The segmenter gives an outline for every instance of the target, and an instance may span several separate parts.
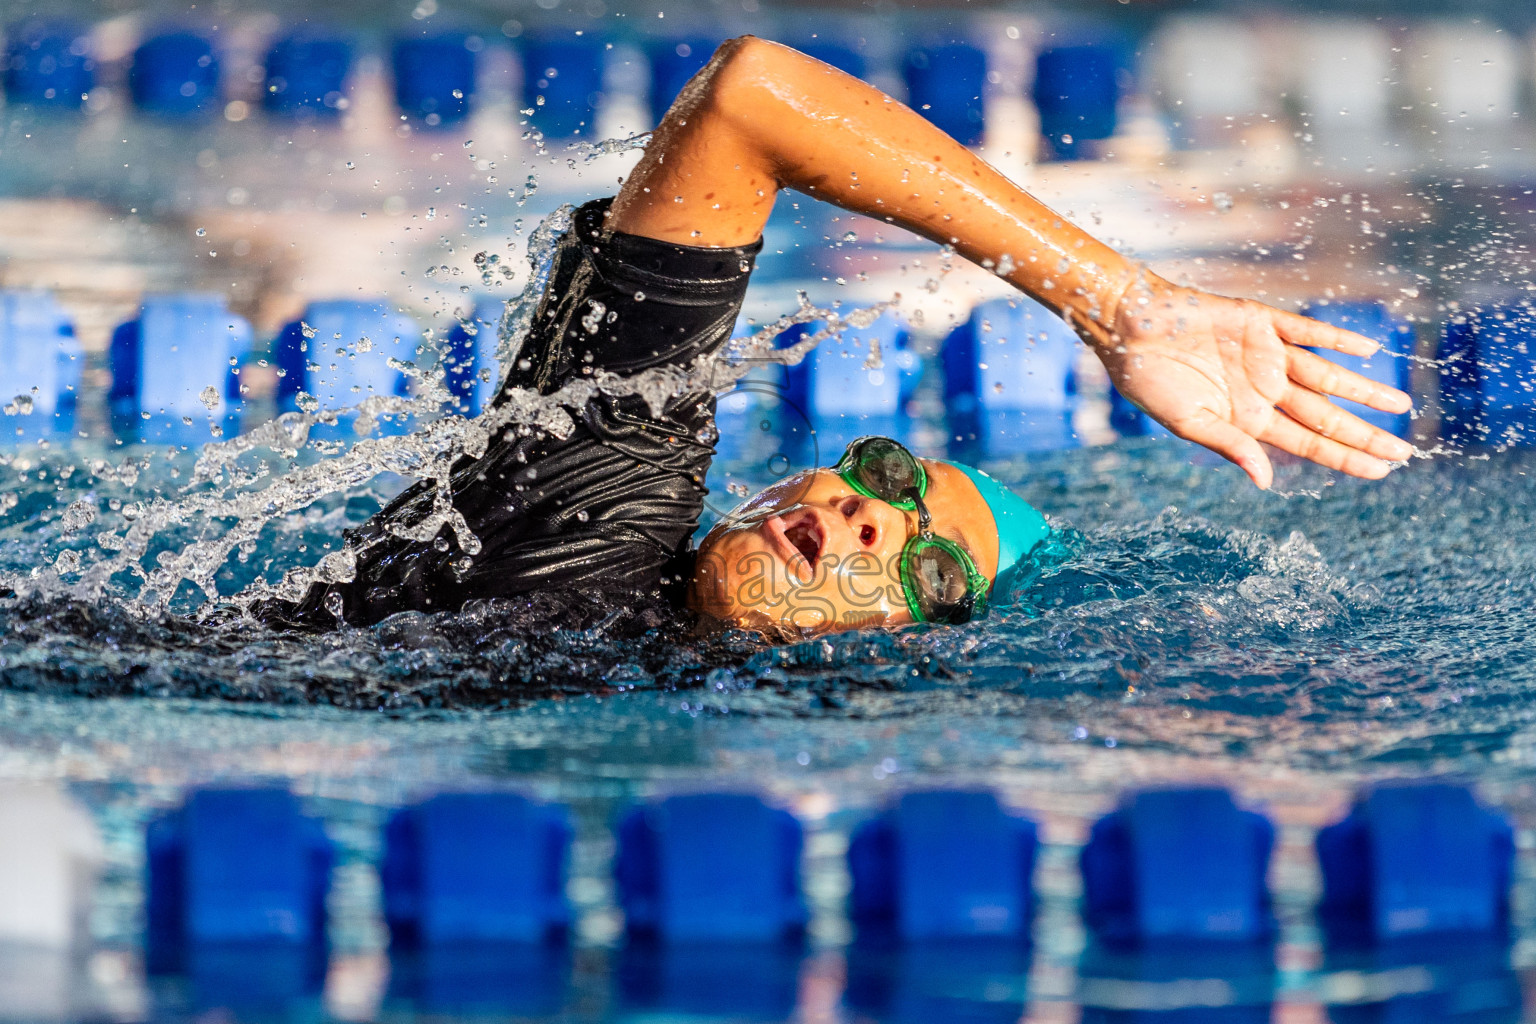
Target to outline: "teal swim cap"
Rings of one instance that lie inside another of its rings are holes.
[[[991,603],[995,603],[1011,583],[1017,569],[1034,548],[1053,532],[1042,514],[1026,501],[982,471],[959,463],[949,462],[950,466],[963,472],[975,485],[991,511],[997,527],[999,539],[998,571],[989,596]]]

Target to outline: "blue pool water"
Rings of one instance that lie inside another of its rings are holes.
[[[1524,535],[1536,456],[1516,450],[1420,460],[1376,485],[1343,480],[1304,466],[1281,466],[1274,494],[1257,493],[1234,469],[1172,441],[1139,441],[998,463],[991,468],[1067,529],[1059,553],[1007,608],[966,626],[848,634],[772,649],[745,635],[690,637],[666,619],[576,599],[581,628],[553,629],[559,609],[537,606],[398,617],[375,628],[314,637],[270,634],[191,615],[198,600],[180,592],[174,612],[145,619],[120,599],[33,595],[0,605],[0,745],[7,777],[62,778],[90,805],[109,836],[109,871],[93,926],[105,949],[129,951],[115,988],[135,993],[142,823],[154,809],[174,803],[185,785],[219,779],[285,778],[310,799],[344,850],[333,907],[336,953],[327,1000],[333,1011],[368,1020],[383,997],[374,868],[378,828],[389,808],[435,788],[504,783],[573,805],[577,824],[572,883],[582,991],[603,991],[620,927],[609,876],[611,822],[625,803],[647,794],[708,786],[761,789],[795,809],[809,826],[807,889],[813,908],[811,955],[800,966],[802,1011],[837,985],[847,928],[841,855],[848,829],[890,794],[915,785],[987,783],[1042,822],[1046,847],[1030,998],[1043,1007],[1069,1007],[1084,996],[1072,850],[1126,785],[1195,778],[1219,781],[1269,810],[1283,827],[1275,876],[1282,921],[1282,998],[1307,1005],[1334,998],[1307,909],[1318,891],[1310,831],[1334,818],[1362,779],[1459,772],[1527,828],[1533,811],[1532,590],[1536,551]],[[137,451],[148,463],[130,485],[80,453],[28,450],[7,455],[0,487],[21,499],[0,522],[0,570],[24,573],[120,524],[113,506],[181,488],[190,456]],[[221,590],[315,554],[380,503],[364,489],[333,499],[267,535],[245,565],[231,558]],[[82,499],[99,510],[95,521],[63,535]],[[205,527],[191,522],[163,539],[180,544]],[[1530,958],[1522,932],[1514,963]]]

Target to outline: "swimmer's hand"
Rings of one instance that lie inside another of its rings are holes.
[[[1307,349],[1320,348],[1369,357],[1380,347],[1366,337],[1249,300],[1233,299],[1179,286],[1143,271],[1116,304],[1107,337],[1089,339],[1122,394],[1178,436],[1209,448],[1240,466],[1259,488],[1269,488],[1274,469],[1260,442],[1357,477],[1379,480],[1414,453],[1411,445],[1334,405],[1329,395],[1397,414],[1411,409],[1407,394],[1338,366]]]

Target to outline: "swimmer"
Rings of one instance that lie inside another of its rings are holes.
[[[1409,396],[1337,366],[1307,349],[1324,348],[1366,357],[1379,346],[1360,336],[1252,301],[1222,297],[1167,282],[1076,228],[916,113],[859,80],[782,45],[745,36],[725,43],[679,96],[617,196],[580,207],[559,249],[531,330],[495,401],[505,403],[521,388],[547,394],[594,368],[626,376],[659,367],[686,367],[714,355],[730,337],[776,196],[789,188],[946,244],[1058,313],[1076,329],[1124,395],[1169,430],[1231,459],[1262,489],[1273,481],[1265,444],[1359,478],[1379,479],[1413,452],[1408,444],[1332,404],[1330,395],[1396,414],[1410,408]],[[401,610],[452,611],[475,599],[528,597],[542,591],[644,594],[777,639],[917,621],[961,623],[999,602],[1050,529],[1040,512],[971,466],[918,458],[891,438],[861,438],[833,465],[784,480],[748,501],[691,550],[712,450],[713,395],[675,395],[658,414],[636,396],[599,395],[574,414],[575,430],[565,439],[507,431],[479,458],[462,460],[452,473],[452,501],[481,542],[476,552],[461,551],[449,526],[427,542],[403,536],[435,508],[434,487],[419,482],[347,537],[359,565],[353,581],[313,586],[298,605],[270,601],[258,613],[274,622],[324,627],[371,624]]]

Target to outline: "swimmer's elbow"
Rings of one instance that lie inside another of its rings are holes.
[[[805,61],[805,57],[789,47],[750,35],[745,35],[722,42],[711,58],[707,75],[702,76],[703,95],[699,98],[713,115],[734,120],[751,120],[762,108],[765,91],[786,78],[792,71],[796,61]]]

